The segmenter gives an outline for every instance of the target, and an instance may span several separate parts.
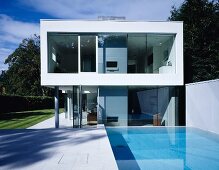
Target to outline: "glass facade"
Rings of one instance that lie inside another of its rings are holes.
[[[129,89],[128,98],[128,125],[131,126],[143,126],[147,125],[152,126],[150,125],[157,126],[174,126],[179,125],[178,118],[179,112],[178,107],[178,89],[174,87],[157,87],[151,88],[147,87],[149,88],[135,88]]]
[[[103,124],[107,126],[180,126],[185,125],[185,120],[181,119],[184,117],[184,104],[182,95],[185,92],[180,87],[164,86],[160,87],[152,86],[138,87],[116,86],[117,87],[109,86],[73,86],[72,90],[67,91],[66,100],[67,98],[66,113],[67,117],[72,120],[73,127],[81,127],[100,124]]]
[[[78,73],[78,35],[73,34],[55,33],[48,33],[48,73]]]
[[[156,73],[160,74],[163,73],[175,73],[175,54],[174,41],[175,35],[153,34],[128,34],[128,73]]]
[[[48,73],[67,73],[90,72],[95,72],[109,74],[121,73],[132,74],[152,74],[175,73],[176,62],[175,39],[175,35],[173,34],[126,33],[107,33],[85,34],[80,33],[76,34],[70,33],[67,34],[63,33],[48,33]],[[80,60],[80,68],[78,68],[78,60]],[[98,68],[96,68],[96,63],[98,63]],[[98,40],[96,43],[96,36]]]
[[[99,73],[127,73],[127,34],[99,34],[98,37],[98,67]]]
[[[96,36],[88,35],[84,35],[80,36],[80,46],[81,64],[81,72],[96,72]]]
[[[179,121],[179,114],[180,110],[179,101],[179,89],[176,87],[170,87],[166,86],[160,87],[126,87],[100,87],[99,89],[98,118],[99,118],[98,122],[105,124],[107,126],[177,126],[182,124]]]
[[[76,128],[80,127],[84,127],[88,125],[97,125],[97,101],[98,97],[97,92],[97,87],[79,86],[72,86],[72,90],[67,90],[64,97],[65,101],[64,108],[65,114],[65,118],[71,120],[67,123],[72,122],[72,127]]]

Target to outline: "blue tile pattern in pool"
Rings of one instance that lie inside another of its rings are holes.
[[[181,127],[113,127],[111,128],[106,128],[107,132],[114,155],[118,166],[120,170],[155,170],[184,170],[219,170],[219,135],[204,131],[195,128]]]

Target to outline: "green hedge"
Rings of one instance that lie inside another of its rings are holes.
[[[46,109],[50,109],[54,108],[54,98],[52,97],[33,96],[4,96],[0,95],[0,113],[12,112],[25,111],[31,110]],[[60,107],[64,107],[63,106],[62,98],[60,102]]]

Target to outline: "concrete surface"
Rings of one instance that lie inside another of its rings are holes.
[[[29,129],[40,129],[55,128],[55,118],[53,115],[53,117],[39,123],[35,125],[28,128]],[[65,119],[65,113],[60,113],[59,116],[59,124],[60,128],[72,128],[73,124],[73,120]]]
[[[40,128],[39,124],[32,127],[32,129],[3,130],[0,130],[0,170],[10,169],[29,170],[111,170],[118,169],[106,132],[104,126],[100,125],[94,128],[90,127],[90,128],[75,129],[71,128],[64,128],[56,129],[47,127],[47,130],[45,125],[50,125],[51,122],[51,127],[54,127],[54,117],[48,120],[41,123],[41,128],[46,128],[44,129],[36,129]]]

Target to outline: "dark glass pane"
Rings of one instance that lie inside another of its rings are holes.
[[[96,70],[96,36],[81,36],[80,42],[81,58],[81,72],[95,72]]]
[[[73,34],[49,33],[48,34],[48,72],[51,73],[78,73],[78,36]]]

